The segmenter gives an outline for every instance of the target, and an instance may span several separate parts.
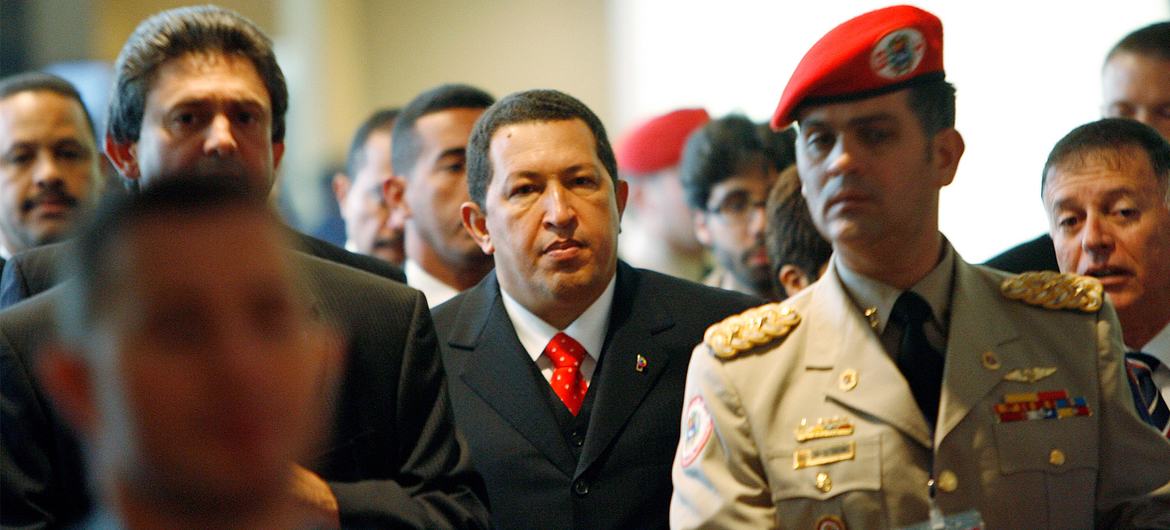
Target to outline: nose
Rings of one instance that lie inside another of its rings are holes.
[[[1081,239],[1082,249],[1094,259],[1107,258],[1114,248],[1115,244],[1115,240],[1107,222],[1094,214],[1089,214],[1085,221],[1085,226],[1082,232]]]
[[[212,119],[208,126],[204,146],[204,154],[220,157],[226,156],[232,154],[237,150],[238,146],[232,130],[232,125],[230,120],[225,114],[216,114]]]
[[[762,240],[765,234],[767,221],[766,203],[762,201],[752,204],[748,214],[748,226],[751,234],[757,239]]]
[[[828,175],[841,175],[850,174],[856,170],[857,161],[855,147],[847,135],[840,134],[829,155]]]
[[[576,220],[575,210],[571,204],[571,193],[558,183],[554,181],[547,186],[543,199],[545,206],[544,224],[549,229],[561,229],[572,228]]]

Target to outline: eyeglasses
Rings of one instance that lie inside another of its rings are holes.
[[[709,213],[717,215],[729,222],[746,222],[757,212],[764,213],[766,206],[766,200],[753,200],[746,194],[733,193],[723,198],[723,200],[714,206],[705,210]]]

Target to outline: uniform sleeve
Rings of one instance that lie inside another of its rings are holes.
[[[1112,304],[1106,304],[1097,321],[1098,367],[1101,385],[1099,463],[1097,487],[1096,528],[1170,528],[1170,468],[1170,442],[1138,417],[1125,373],[1120,328]]]
[[[752,436],[751,427],[736,390],[725,378],[723,362],[713,357],[705,345],[699,345],[692,354],[686,385],[680,439],[672,469],[674,490],[670,508],[670,524],[673,529],[706,528],[729,528],[762,529],[776,527],[776,518],[759,451]]]
[[[446,528],[488,528],[489,516],[485,503],[486,489],[480,476],[472,470],[468,448],[456,432],[444,371],[441,365],[434,328],[424,298],[418,294],[398,386],[396,417],[401,419],[395,427],[400,455],[395,455],[400,470],[395,480],[370,480],[346,483],[329,482],[337,498],[343,527]]]

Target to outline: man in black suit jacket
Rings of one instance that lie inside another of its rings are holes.
[[[670,466],[679,431],[682,394],[690,352],[709,324],[761,301],[753,298],[630,267],[617,260],[617,233],[627,194],[626,183],[617,180],[614,156],[600,120],[578,100],[556,91],[531,91],[511,95],[492,106],[478,121],[468,144],[470,202],[461,206],[464,224],[484,252],[494,256],[496,267],[481,283],[435,310],[444,364],[451,375],[451,397],[458,426],[467,438],[475,467],[485,476],[494,525],[503,528],[666,528],[671,485]]]
[[[444,394],[444,379],[426,303],[416,290],[346,266],[329,264],[327,273],[313,275],[324,313],[330,307],[350,340],[331,448],[307,476],[317,478],[301,490],[306,500],[316,500],[345,526],[472,527],[487,524],[480,479],[468,468]],[[282,153],[287,91],[268,39],[253,24],[234,12],[211,6],[171,9],[144,21],[127,42],[116,64],[116,96],[111,100],[105,150],[122,175],[142,188],[178,176],[204,176],[234,180],[267,197]],[[70,442],[54,440],[60,426],[48,411],[43,422],[27,421],[25,411],[44,406],[36,382],[26,371],[4,370],[3,447],[0,451],[0,526],[61,525],[83,515],[75,509],[84,497]],[[28,359],[37,343],[51,333],[51,313],[45,309],[61,299],[51,291],[0,314],[0,329],[8,338],[11,356]],[[293,259],[317,262],[313,257],[294,251]],[[16,447],[38,439],[26,449]]]

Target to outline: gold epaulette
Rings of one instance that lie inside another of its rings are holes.
[[[1103,287],[1099,280],[1091,277],[1046,271],[1022,273],[1004,280],[1001,285],[1001,291],[1007,298],[1050,309],[1074,309],[1091,313],[1099,310],[1103,303]]]
[[[741,353],[751,349],[785,337],[800,323],[801,319],[795,310],[779,303],[772,303],[750,309],[742,313],[731,316],[709,327],[704,334],[704,342],[716,357],[730,359]]]

